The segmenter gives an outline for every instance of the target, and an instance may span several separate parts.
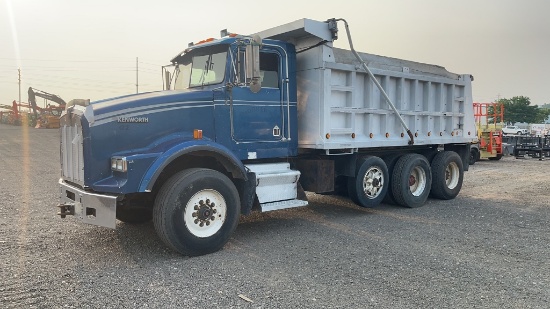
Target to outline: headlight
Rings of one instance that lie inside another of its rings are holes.
[[[123,172],[127,172],[127,162],[125,157],[112,157],[111,160],[111,169],[114,171]]]

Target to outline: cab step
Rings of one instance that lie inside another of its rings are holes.
[[[298,181],[300,176],[300,172],[296,170],[290,170],[290,163],[268,163],[266,164],[256,164],[246,165],[247,168],[256,175],[256,195],[261,206],[262,212],[304,206],[308,205],[307,201],[297,199],[297,195]]]
[[[294,199],[292,200],[282,201],[260,204],[262,212],[266,212],[271,211],[284,209],[298,207],[307,206],[309,202],[301,200],[295,199]]]

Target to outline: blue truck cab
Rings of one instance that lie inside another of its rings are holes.
[[[287,158],[297,155],[297,136],[295,50],[293,44],[265,39],[260,45],[251,38],[227,37],[191,46],[172,59],[173,74],[171,79],[174,89],[119,97],[93,102],[87,106],[72,106],[62,116],[61,142],[62,146],[61,215],[73,214],[86,223],[115,228],[115,218],[131,224],[151,219],[155,199],[165,183],[181,171],[195,169],[199,175],[207,171],[216,171],[214,177],[231,180],[237,202],[242,213],[249,213],[253,207],[256,176],[245,166],[246,162],[266,162],[275,158]],[[275,166],[280,175],[288,171],[288,166]],[[256,66],[256,77],[252,69],[246,70],[246,61]],[[199,224],[209,222],[204,215]],[[298,177],[292,175],[294,187]],[[239,217],[234,208],[232,217]],[[305,201],[298,201],[298,205],[305,205]],[[236,227],[231,223],[230,230]]]
[[[384,201],[412,208],[422,206],[429,195],[442,199],[452,199],[458,195],[468,163],[471,143],[475,138],[470,75],[453,74],[438,66],[356,52],[352,46],[347,21],[333,19],[321,22],[303,19],[246,36],[225,33],[221,39],[209,39],[193,44],[172,58],[170,65],[165,67],[165,90],[118,97],[68,107],[60,118],[61,166],[59,215],[63,218],[70,215],[85,223],[115,228],[118,220],[128,224],[152,221],[158,235],[167,246],[185,255],[201,255],[221,249],[237,227],[239,216],[256,210],[264,212],[308,205],[306,192],[344,194],[361,207],[376,207]],[[344,21],[352,51],[334,48],[332,44],[338,37],[337,23]]]

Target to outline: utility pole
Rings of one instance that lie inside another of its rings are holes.
[[[19,95],[19,113],[21,110],[21,71],[19,67],[18,70],[18,79]]]
[[[139,89],[138,76],[138,57],[136,57],[136,94],[139,93]]]

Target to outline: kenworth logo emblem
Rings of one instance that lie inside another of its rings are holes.
[[[120,123],[148,123],[149,121],[150,120],[146,117],[124,117],[120,116],[117,118],[117,122]]]

